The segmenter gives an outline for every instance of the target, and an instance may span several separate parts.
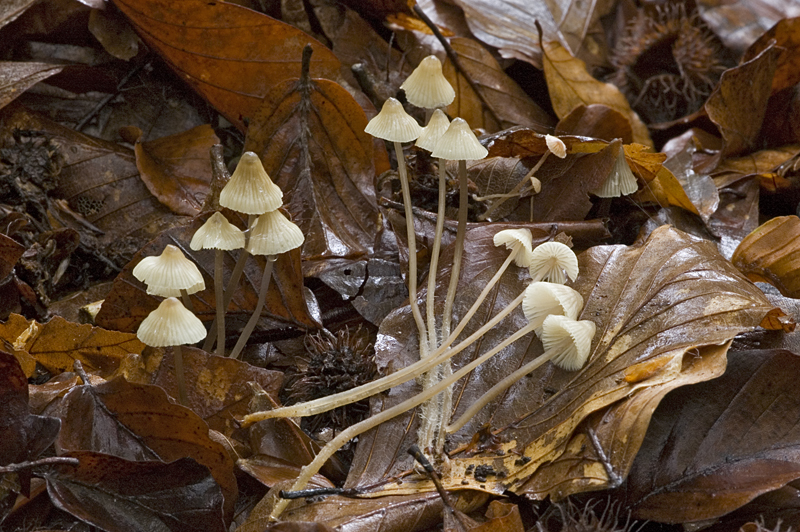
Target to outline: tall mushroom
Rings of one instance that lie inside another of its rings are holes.
[[[191,309],[192,306],[188,296],[206,288],[202,275],[197,267],[191,260],[187,259],[181,250],[174,245],[168,244],[159,256],[149,256],[144,258],[131,270],[134,277],[146,284],[146,290],[148,294],[164,297],[174,297],[179,296],[183,299],[185,306]]]

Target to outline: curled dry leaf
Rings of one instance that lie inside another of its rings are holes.
[[[671,523],[682,523],[712,519],[733,511],[762,493],[777,489],[800,477],[799,456],[800,402],[791,390],[795,388],[796,376],[800,369],[800,359],[790,351],[732,351],[724,376],[709,382],[686,387],[667,396],[653,415],[653,420],[626,483],[616,496],[639,518]]]
[[[284,204],[306,237],[303,247],[303,258],[360,257],[372,249],[378,225],[378,213],[373,184],[377,155],[371,136],[363,132],[368,122],[365,113],[346,90],[332,80],[303,78],[283,82],[270,90],[250,125],[244,148],[259,155],[267,172],[284,193]]]
[[[231,122],[244,130],[244,119],[253,117],[270,87],[287,79],[297,77],[300,72],[301,51],[306,44],[311,44],[315,51],[311,66],[313,75],[330,79],[339,79],[340,64],[331,51],[307,34],[285,23],[232,3],[197,0],[186,0],[176,3],[166,0],[115,0],[115,4],[129,19],[141,37],[166,60],[179,76],[202,95]]]
[[[742,58],[742,62],[746,62],[752,59],[771,46],[773,44],[785,50],[778,59],[772,83],[772,94],[795,85],[800,81],[800,17],[779,20],[772,28],[762,34],[747,50]]]
[[[63,66],[49,63],[24,62],[0,61],[0,108],[4,107],[22,93],[32,86],[41,81],[62,71]]]
[[[448,58],[443,65],[443,73],[456,92],[455,100],[445,110],[451,116],[457,116],[466,120],[472,128],[481,128],[488,132],[493,132],[517,125],[524,125],[536,128],[543,133],[548,132],[553,125],[552,118],[535,103],[503,70],[488,50],[475,40],[461,37],[450,39],[451,47],[458,57],[459,63],[490,107],[491,113],[486,109],[467,81]],[[501,124],[497,123],[494,117],[500,118]]]
[[[131,461],[97,452],[75,451],[63,456],[79,459],[78,466],[61,465],[50,468],[40,474],[47,480],[48,494],[58,507],[86,522],[108,532],[137,532],[143,530],[194,532],[226,532],[222,511],[223,495],[207,468],[190,458],[182,458],[170,463],[147,461]]]
[[[594,321],[598,330],[587,365],[576,373],[545,365],[506,391],[451,437],[450,469],[442,480],[447,489],[471,489],[501,492],[508,490],[540,498],[600,488],[608,484],[606,472],[595,456],[576,461],[569,458],[592,445],[584,437],[581,442],[572,437],[582,422],[597,412],[613,441],[604,449],[616,471],[624,476],[641,441],[654,406],[672,387],[711,378],[722,372],[729,341],[740,332],[754,329],[773,306],[717,252],[714,245],[668,227],[659,227],[640,247],[598,246],[580,255],[581,273],[574,286],[587,301],[581,318]],[[410,414],[384,424],[360,437],[348,485],[367,485],[409,468],[397,458],[415,437],[415,424]],[[511,371],[542,353],[542,347],[535,338],[524,338],[506,349],[493,363],[480,367],[455,387],[454,416]],[[416,356],[416,345],[410,313],[405,307],[385,320],[375,349],[389,370]],[[496,270],[502,254],[474,247],[484,238],[467,242],[462,282],[456,309],[460,315],[474,294],[474,286]],[[524,286],[524,278],[506,276],[495,292],[495,312],[480,311],[475,319],[483,322],[519,294]],[[484,352],[524,324],[522,317],[512,313],[511,325],[508,320],[485,335],[478,350]],[[373,399],[373,412],[407,398],[416,385],[411,382]],[[432,488],[427,481],[411,476],[400,485],[388,484],[381,493],[404,493]],[[491,423],[491,436],[481,446],[467,445],[485,423]],[[555,477],[545,464],[557,461],[563,454],[572,466]],[[472,347],[454,360],[455,369],[477,355]],[[482,466],[481,479],[466,472]],[[478,324],[464,331],[469,334]]]
[[[794,298],[800,297],[800,237],[800,219],[796,216],[775,217],[758,227],[741,242],[731,258],[731,262],[751,280],[769,283],[778,288],[783,295]]]

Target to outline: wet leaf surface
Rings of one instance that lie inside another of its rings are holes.
[[[794,297],[800,296],[800,281],[798,261],[800,257],[798,234],[800,230],[800,220],[797,216],[776,217],[759,227],[745,238],[734,252],[731,262],[753,281],[767,282],[777,287],[785,296]]]

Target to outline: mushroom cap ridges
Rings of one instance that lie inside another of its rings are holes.
[[[385,102],[380,112],[370,120],[365,129],[365,132],[375,137],[391,142],[409,142],[417,139],[421,133],[422,129],[413,117],[407,114],[398,100],[389,97]]]
[[[252,152],[245,152],[241,157],[234,172],[229,181],[221,191],[219,202],[221,206],[246,214],[257,215],[279,208],[282,204],[283,192],[270,178],[257,155]]]
[[[219,212],[215,212],[208,219],[194,234],[190,244],[190,248],[196,251],[202,249],[212,249],[229,250],[240,249],[244,247],[245,239],[244,233],[237,227],[229,222],[225,216]]]
[[[304,235],[297,225],[286,218],[281,211],[277,210],[260,215],[251,228],[251,234],[247,249],[252,255],[277,255],[301,246],[304,241]]]
[[[488,150],[482,146],[473,132],[465,120],[461,118],[456,118],[452,120],[446,132],[442,135],[432,153],[433,157],[441,158],[449,160],[477,160],[485,158],[488,154]]]
[[[205,338],[207,332],[200,319],[184,307],[180,301],[172,296],[161,302],[158,308],[150,313],[142,322],[137,331],[137,338],[150,347],[164,347],[189,344],[193,344]]]
[[[590,353],[592,340],[596,331],[596,325],[590,320],[577,321],[565,316],[551,315],[546,318],[543,325],[542,342],[546,352],[553,350],[557,351],[550,357],[552,362],[565,370],[574,371],[583,367]]]
[[[408,102],[415,106],[429,109],[446,106],[453,102],[455,98],[455,91],[443,74],[441,61],[433,54],[423,59],[414,71],[403,83],[400,88],[404,90]]]
[[[183,255],[180,249],[170,244],[166,246],[161,255],[145,257],[132,270],[133,276],[147,285],[147,293],[164,297],[171,297],[180,295],[180,290],[186,290],[190,294],[206,289],[202,274],[194,263]]]

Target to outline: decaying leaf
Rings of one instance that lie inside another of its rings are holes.
[[[571,135],[595,138],[610,141],[620,137],[624,145],[633,143],[633,134],[629,118],[618,111],[604,104],[595,103],[587,105],[580,105],[571,110],[568,115],[562,117],[554,129],[558,135]]]
[[[0,61],[0,108],[4,107],[27,89],[39,82],[62,71],[63,66],[55,64],[28,62]]]
[[[795,298],[800,297],[800,231],[800,219],[796,216],[775,217],[758,227],[739,244],[731,259],[734,265],[752,280],[770,283],[776,287],[786,296]]]

